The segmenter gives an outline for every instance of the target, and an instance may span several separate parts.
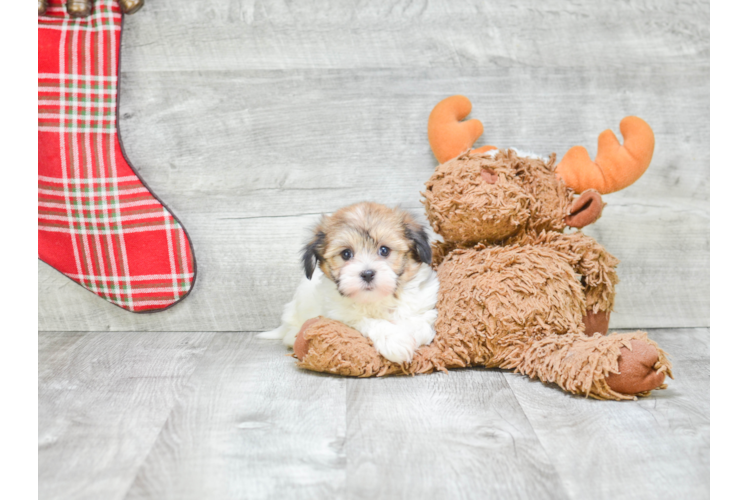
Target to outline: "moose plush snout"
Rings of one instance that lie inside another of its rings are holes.
[[[489,157],[474,156],[454,160],[439,166],[426,185],[426,190],[423,194],[427,215],[433,228],[446,239],[468,243],[499,240],[513,235],[526,223],[531,214],[530,209],[531,197],[524,187],[517,182],[516,173],[510,165],[499,162]]]

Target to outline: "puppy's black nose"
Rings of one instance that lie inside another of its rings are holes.
[[[375,271],[371,270],[366,270],[362,272],[361,272],[360,276],[366,283],[370,283],[374,278],[375,274]]]

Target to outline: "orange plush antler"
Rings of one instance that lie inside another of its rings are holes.
[[[556,175],[577,193],[593,188],[602,194],[611,193],[622,189],[634,183],[648,167],[653,155],[655,142],[653,131],[645,121],[635,116],[628,116],[621,121],[620,128],[624,141],[622,146],[610,128],[599,135],[597,156],[594,163],[583,146],[574,146],[566,153],[556,169]]]
[[[483,124],[477,119],[461,122],[470,113],[472,106],[468,98],[461,95],[456,95],[447,98],[438,103],[431,112],[428,122],[428,137],[433,152],[440,164],[456,157],[470,148],[475,141],[483,134]],[[485,146],[472,151],[478,153],[497,148],[491,146]]]

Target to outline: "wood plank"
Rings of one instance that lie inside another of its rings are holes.
[[[47,499],[121,498],[127,490],[143,460],[164,423],[175,400],[213,335],[202,333],[77,333],[39,332],[38,420],[39,424],[38,453],[39,497]]]
[[[447,70],[319,71],[276,72],[130,73],[123,95],[123,134],[130,157],[152,187],[170,205],[185,224],[195,245],[199,274],[194,294],[179,306],[157,315],[134,315],[112,307],[40,264],[39,276],[39,329],[62,330],[257,331],[276,327],[282,306],[290,297],[301,275],[297,266],[298,250],[318,214],[364,199],[405,206],[422,215],[418,194],[434,167],[424,130],[430,107],[445,94],[461,91],[471,96],[486,126],[486,143],[498,138],[523,150],[560,151],[577,142],[593,147],[597,133],[631,111],[646,116],[659,134],[655,162],[639,183],[624,191],[608,196],[605,216],[588,230],[622,261],[617,313],[612,320],[614,327],[708,326],[709,322],[709,147],[703,124],[708,124],[708,66],[679,65],[585,73],[564,69],[466,70],[464,76]]]
[[[585,145],[594,156],[598,134],[608,127],[616,130],[620,118],[633,113],[648,119],[656,134],[657,146],[652,165],[643,178],[631,188],[606,198],[646,204],[659,204],[663,198],[683,203],[683,208],[708,210],[709,164],[709,64],[669,65],[654,61],[651,65],[634,68],[580,70],[559,68],[460,69],[448,68],[423,69],[414,74],[413,69],[177,72],[146,73],[123,70],[122,97],[122,134],[129,156],[152,188],[180,213],[194,212],[196,198],[209,198],[216,211],[237,216],[294,215],[327,211],[367,197],[417,207],[420,191],[436,165],[427,141],[426,124],[430,110],[440,99],[455,93],[465,93],[473,102],[473,116],[482,120],[486,131],[477,144],[490,144],[543,154],[562,153],[575,144]]]
[[[86,336],[87,332],[38,332],[38,363],[39,377],[49,377],[46,371],[62,362],[68,356],[70,352],[79,341]]]
[[[419,498],[707,498],[709,480],[709,334],[707,328],[649,332],[672,356],[676,377],[668,389],[636,402],[602,402],[575,397],[512,373],[493,370],[455,370],[447,374],[363,380],[332,377],[299,370],[279,342],[257,340],[249,333],[41,333],[39,376],[39,486],[41,498],[387,498],[403,496]]]
[[[645,0],[605,3],[588,0],[550,3],[539,0],[516,0],[499,2],[434,0],[419,0],[404,3],[393,0],[372,0],[360,2],[317,1],[312,4],[267,0],[247,2],[162,0],[148,5],[138,16],[127,21],[124,32],[133,46],[149,51],[123,53],[123,64],[145,71],[185,71],[254,69],[411,67],[416,69],[440,66],[485,68],[520,66],[551,67],[635,67],[655,61],[684,63],[709,59],[709,2],[649,2]]]
[[[694,498],[709,498],[710,468],[710,370],[708,329],[668,329],[650,331],[650,336],[670,354],[674,367],[675,380],[668,380],[669,389],[654,392],[652,396],[632,402],[601,402],[567,395],[556,388],[530,381],[524,377],[507,374],[507,380],[548,456],[561,477],[565,488],[573,498],[588,499],[660,498],[667,499]]]
[[[222,333],[217,335],[190,381],[189,388],[174,409],[128,492],[127,498],[187,499],[262,498],[341,498],[345,482],[346,387],[344,379],[300,371],[279,342],[255,339],[248,333]]]
[[[376,499],[401,498],[434,499],[533,498],[566,498],[561,478],[547,456],[501,372],[493,370],[455,370],[447,374],[348,381],[348,424],[346,444],[347,470],[347,498]]]

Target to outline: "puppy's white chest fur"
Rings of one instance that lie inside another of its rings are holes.
[[[421,264],[415,276],[403,285],[397,296],[389,295],[375,302],[365,303],[340,294],[335,283],[317,268],[310,280],[303,279],[296,291],[293,300],[285,306],[280,327],[275,330],[261,334],[261,338],[282,339],[286,345],[292,346],[299,330],[306,320],[320,316],[339,321],[357,330],[372,340],[377,351],[390,361],[398,363],[409,362],[417,348],[430,343],[434,337],[433,325],[437,316],[436,305],[439,285],[436,273],[426,264]]]

